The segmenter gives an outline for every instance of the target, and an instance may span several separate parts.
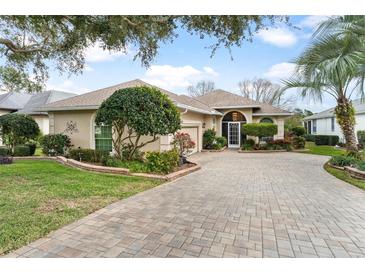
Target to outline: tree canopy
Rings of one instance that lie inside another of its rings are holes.
[[[212,92],[215,88],[215,83],[212,81],[204,80],[202,80],[193,85],[188,86],[187,90],[188,90],[190,96],[195,97],[201,96],[207,93]]]
[[[10,113],[2,116],[0,116],[0,135],[3,142],[7,145],[13,150],[16,145],[23,144],[32,139],[34,139],[40,134],[40,130],[38,125],[33,118],[27,115],[14,113]]]
[[[4,60],[0,66],[0,88],[12,91],[24,90],[29,92],[41,90],[48,77],[49,66],[53,67],[62,73],[75,74],[83,72],[85,64],[85,49],[97,45],[106,50],[113,51],[126,51],[127,47],[133,47],[136,51],[135,59],[139,59],[146,68],[156,56],[162,43],[172,42],[178,35],[178,29],[185,29],[189,34],[199,36],[202,40],[206,35],[216,40],[210,47],[212,54],[221,46],[229,49],[233,46],[239,46],[245,41],[251,41],[254,34],[261,29],[280,21],[288,22],[288,18],[284,16],[167,16],[72,16],[63,15],[59,16],[0,16],[0,55]]]
[[[122,144],[126,142],[130,145],[131,150],[128,158],[132,158],[136,150],[141,148],[147,144],[156,141],[159,135],[165,135],[176,132],[180,127],[181,122],[179,110],[168,97],[156,88],[142,86],[140,87],[127,88],[116,91],[106,100],[102,104],[98,110],[95,121],[97,125],[104,124],[113,125],[113,145],[118,157],[121,157]],[[150,136],[149,140],[141,142],[141,136]]]

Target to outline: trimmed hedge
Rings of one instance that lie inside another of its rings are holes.
[[[327,145],[332,146],[336,145],[339,141],[339,136],[335,135],[315,135],[314,140],[315,144],[318,145]]]
[[[207,129],[203,134],[203,148],[206,149],[212,149],[213,147],[213,145],[216,139],[216,134],[215,130],[211,129]]]
[[[244,134],[251,136],[256,136],[260,138],[263,137],[272,136],[278,133],[278,128],[276,124],[266,123],[249,123],[247,124],[243,124],[242,126],[242,130]]]
[[[26,156],[31,156],[30,151],[30,147],[27,145],[19,145],[14,147],[14,156],[19,156],[17,157]]]
[[[0,156],[9,156],[11,154],[9,148],[4,146],[1,146],[0,149]]]
[[[302,126],[296,126],[295,128],[294,126],[291,130],[292,133],[297,136],[303,136],[306,132],[305,128]]]
[[[255,147],[255,141],[251,139],[248,139],[244,140],[244,141],[241,147],[242,150],[253,150]]]
[[[40,143],[41,144],[43,153],[47,155],[53,155],[51,156],[60,155],[64,155],[66,150],[71,147],[71,139],[67,135],[61,134],[49,134],[42,137]]]
[[[72,159],[79,161],[95,163],[101,163],[105,161],[109,156],[109,152],[105,151],[90,149],[71,149],[69,153],[69,157]]]
[[[272,150],[285,150],[290,151],[292,149],[291,144],[291,142],[283,139],[279,139],[277,140],[273,140],[269,141],[265,147],[265,149]]]

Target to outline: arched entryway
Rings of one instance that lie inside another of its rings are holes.
[[[241,112],[237,111],[232,111],[225,114],[222,120],[222,136],[226,137],[228,142],[228,147],[233,148],[239,148],[246,136],[241,133],[241,124],[243,124],[247,122],[246,118]]]

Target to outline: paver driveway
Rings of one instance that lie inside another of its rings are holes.
[[[22,248],[9,256],[34,257],[208,257],[365,257],[365,192],[341,181],[326,173],[321,167],[328,157],[291,153],[261,154],[242,154],[232,151],[226,151],[222,153],[203,153],[195,155],[192,159],[202,163],[202,170],[175,181],[115,203]]]

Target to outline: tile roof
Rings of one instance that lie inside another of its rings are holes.
[[[171,99],[178,107],[185,108],[202,113],[221,115],[221,112],[217,111],[219,108],[241,106],[257,108],[258,112],[254,112],[260,114],[265,112],[287,114],[287,112],[270,106],[271,105],[262,104],[236,94],[221,90],[217,90],[202,96],[196,97],[191,97],[184,95],[179,95],[158,87],[152,85],[138,79],[137,79],[116,85],[100,89],[94,91],[55,102],[47,104],[42,110],[47,111],[86,109],[98,109],[102,102],[112,95],[117,90],[130,87],[141,86],[148,86],[157,88]],[[261,107],[263,109],[259,112]]]

